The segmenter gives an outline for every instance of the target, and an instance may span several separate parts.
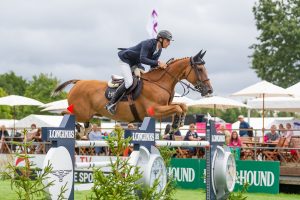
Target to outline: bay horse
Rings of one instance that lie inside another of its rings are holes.
[[[185,79],[193,85],[196,91],[200,92],[202,96],[205,96],[212,93],[213,90],[204,65],[205,63],[203,59],[205,52],[200,51],[196,56],[177,59],[169,62],[165,69],[160,68],[156,68],[148,72],[141,75],[143,86],[141,93],[134,102],[135,104],[137,113],[140,119],[149,116],[158,119],[164,118],[175,114],[172,126],[177,128],[181,126],[187,111],[187,106],[183,103],[172,103],[175,86],[181,80]],[[78,122],[88,122],[94,116],[104,116],[118,121],[127,122],[132,122],[137,120],[132,113],[128,101],[120,101],[117,106],[115,115],[112,115],[104,108],[108,101],[105,96],[105,90],[107,89],[108,85],[106,81],[91,80],[70,80],[61,84],[54,90],[54,94],[57,94],[69,84],[74,84],[68,94],[68,104],[73,106],[73,114],[74,114]],[[71,113],[67,111],[64,113]]]

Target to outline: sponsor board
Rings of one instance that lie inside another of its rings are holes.
[[[237,178],[235,188],[234,190],[237,191],[242,189],[244,184],[247,183],[249,184],[248,192],[253,192],[270,193],[275,194],[279,193],[279,187],[280,167],[279,162],[257,161],[236,161],[237,165]],[[178,187],[191,189],[200,188],[205,188],[205,178],[206,169],[205,160],[191,159],[171,159],[171,166],[169,169],[169,173],[172,174],[176,181]]]

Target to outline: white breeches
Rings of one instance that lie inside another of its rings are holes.
[[[125,85],[126,89],[128,89],[133,83],[133,79],[131,69],[129,65],[123,62],[120,62],[122,76],[124,77]]]

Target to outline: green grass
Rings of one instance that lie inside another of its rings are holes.
[[[300,195],[286,194],[282,194],[282,193],[274,195],[270,194],[250,193],[246,194],[246,196],[248,196],[247,200],[298,200],[300,199]],[[177,200],[205,200],[205,191],[203,190],[188,190],[178,189],[175,196]],[[7,181],[0,181],[0,199],[3,200],[13,200],[17,199],[17,195],[12,191],[10,186],[10,182],[6,180]],[[75,192],[75,199],[82,200],[84,200],[92,194],[90,191],[83,191],[81,192]]]

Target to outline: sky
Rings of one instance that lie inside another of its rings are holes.
[[[30,80],[32,76],[41,73],[51,74],[61,81],[66,81],[72,79],[91,79],[108,80],[111,74],[121,74],[118,64],[117,47],[130,47],[150,37],[146,29],[152,10],[156,9],[158,16],[158,30],[166,29],[172,32],[174,40],[168,48],[163,50],[161,60],[166,61],[171,58],[179,58],[196,55],[201,49],[208,50],[204,58],[211,82],[214,89],[214,95],[228,96],[233,93],[259,81],[255,73],[251,68],[251,55],[253,50],[248,48],[257,41],[258,31],[256,30],[254,16],[252,10],[255,0],[241,1],[237,0],[135,0],[1,0],[0,4],[0,74],[13,71],[18,75]],[[187,96],[193,99],[200,98],[200,93],[192,92]],[[179,85],[176,89],[179,94],[182,90]]]

